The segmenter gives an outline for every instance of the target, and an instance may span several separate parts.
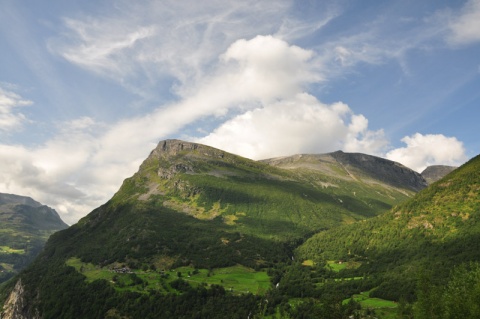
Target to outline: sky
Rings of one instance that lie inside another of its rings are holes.
[[[273,1],[183,0],[142,1],[66,0],[1,0],[0,8],[0,192],[29,196],[57,210],[65,222],[71,224],[111,198],[124,180],[133,174],[160,140],[174,138],[206,144],[255,160],[302,153],[361,152],[397,161],[419,172],[429,165],[460,165],[480,152],[480,0],[401,0],[393,1],[355,0],[279,0]]]

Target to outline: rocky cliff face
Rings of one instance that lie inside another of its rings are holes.
[[[345,166],[349,166],[363,170],[370,176],[387,183],[398,187],[402,187],[416,191],[419,191],[428,186],[427,183],[423,177],[418,173],[409,168],[399,163],[382,158],[359,153],[346,153],[339,151],[331,154],[338,162]]]
[[[23,286],[21,280],[18,280],[14,288],[7,299],[4,305],[3,310],[0,314],[0,319],[38,319],[40,315],[36,314],[31,315],[29,312],[29,305],[26,303],[24,295],[25,291]]]
[[[164,158],[169,157],[176,156],[182,153],[186,153],[193,154],[197,153],[199,156],[223,158],[226,152],[215,148],[200,144],[173,139],[168,139],[170,140],[161,141],[157,146],[151,153],[149,157],[160,157]]]

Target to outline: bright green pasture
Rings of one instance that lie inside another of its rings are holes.
[[[359,294],[353,294],[353,299],[361,305],[362,309],[367,309],[367,308],[375,310],[376,317],[382,319],[392,319],[397,318],[397,305],[395,302],[383,299],[370,297],[370,291],[366,291],[368,292],[363,292]],[[344,304],[348,303],[351,299],[347,299],[343,301]]]
[[[332,271],[337,272],[346,268],[346,263],[341,263],[337,261],[328,261],[327,263],[328,269],[329,267]]]
[[[171,282],[179,278],[183,279],[193,286],[217,284],[234,293],[250,293],[261,295],[265,293],[270,287],[270,279],[265,271],[258,272],[254,270],[240,265],[224,268],[220,268],[211,270],[203,269],[195,269],[191,267],[182,267],[162,273],[151,271],[144,271],[136,270],[133,274],[118,274],[106,268],[99,267],[89,263],[84,263],[78,258],[71,258],[65,262],[66,264],[73,267],[85,276],[89,282],[99,279],[104,279],[114,284],[116,289],[120,290],[139,291],[157,290],[166,293],[175,291],[170,285]],[[135,276],[141,279],[144,282],[140,284],[135,284]]]
[[[198,284],[205,284],[209,285],[213,284],[222,285],[226,289],[238,293],[251,293],[259,295],[263,295],[270,287],[270,279],[265,271],[257,271],[240,265],[223,268],[214,269],[211,271],[204,269],[200,269],[197,274],[194,274],[194,269],[189,267],[182,267],[176,270],[182,272],[182,278],[188,282]],[[190,271],[190,278],[188,274]]]
[[[4,263],[0,263],[0,266],[4,268],[2,269],[6,269],[5,270],[10,272],[14,270],[13,266],[12,264]]]
[[[67,259],[66,264],[75,268],[79,272],[83,274],[83,275],[87,277],[87,281],[91,282],[98,279],[103,279],[111,281],[115,273],[107,269],[96,266],[90,263],[84,263],[78,258],[73,258]]]
[[[304,260],[302,263],[303,266],[306,266],[313,267],[315,264],[313,260]]]
[[[25,253],[24,249],[14,249],[8,246],[0,246],[0,253],[7,253],[11,254],[12,253],[23,254]]]
[[[370,291],[366,291],[368,292],[361,292],[363,293],[353,295],[354,300],[360,303],[363,308],[395,308],[398,306],[395,302],[383,299],[377,298],[371,298],[370,295]]]
[[[364,308],[370,308],[374,309],[385,308],[395,308],[397,307],[397,303],[387,300],[378,298],[374,298],[370,297],[370,291],[366,291],[368,292],[363,292],[359,294],[355,294],[353,295],[353,299],[357,302],[359,302],[363,309]],[[346,303],[350,300],[348,299],[343,301]]]

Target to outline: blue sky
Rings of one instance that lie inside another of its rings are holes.
[[[178,138],[207,144],[254,159],[305,153],[323,153],[339,150],[371,154],[395,160],[420,172],[429,164],[459,165],[480,152],[480,1],[288,1],[63,1],[3,0],[0,5],[0,191],[30,196],[55,208],[66,222],[73,223],[110,198],[125,179],[133,174],[159,141],[168,138]]]

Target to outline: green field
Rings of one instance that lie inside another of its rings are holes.
[[[370,291],[366,291],[359,294],[355,294],[351,297],[361,305],[362,309],[373,309],[377,317],[383,319],[390,319],[397,318],[397,303],[392,301],[378,298],[374,298],[370,297]],[[343,301],[344,304],[348,303],[351,299],[347,299]]]
[[[5,271],[9,271],[10,272],[14,270],[13,267],[13,265],[11,264],[5,263],[1,263],[0,261],[0,265]]]
[[[339,272],[341,270],[346,269],[346,263],[344,263],[337,261],[328,261],[327,263],[327,267],[333,271],[335,272]]]
[[[0,246],[0,253],[5,253],[9,254],[13,253],[20,254],[24,254],[25,252],[25,250],[23,249],[14,249],[8,246]]]
[[[117,290],[123,290],[145,292],[151,290],[155,290],[167,293],[176,291],[169,285],[175,280],[180,278],[195,287],[201,285],[209,286],[214,284],[223,286],[225,289],[237,294],[246,293],[251,293],[259,295],[263,295],[270,287],[270,279],[265,271],[258,272],[246,267],[240,265],[229,267],[209,270],[205,269],[197,269],[190,267],[182,267],[170,270],[165,272],[134,270],[132,274],[126,274],[116,273],[108,268],[96,266],[90,263],[84,263],[78,258],[71,258],[67,260],[66,264],[73,267],[85,276],[87,281],[91,282],[95,280],[102,279],[106,280],[113,284]]]
[[[304,260],[302,263],[303,266],[313,267],[315,264],[316,263],[312,260]]]
[[[361,292],[363,293],[353,295],[353,299],[361,304],[362,308],[395,308],[397,307],[397,303],[388,300],[377,298],[371,298],[370,295],[370,291],[366,291],[368,292]]]
[[[194,269],[189,267],[182,267],[174,271],[177,272],[182,272],[182,277],[188,282],[196,284],[202,284],[206,283],[208,285],[215,284],[224,286],[227,289],[239,293],[251,293],[259,295],[263,295],[271,286],[269,277],[265,271],[258,272],[243,266],[238,265],[230,267],[215,269],[209,272],[208,270],[204,269],[198,270],[198,274],[193,274]],[[188,273],[192,274],[189,277]]]

